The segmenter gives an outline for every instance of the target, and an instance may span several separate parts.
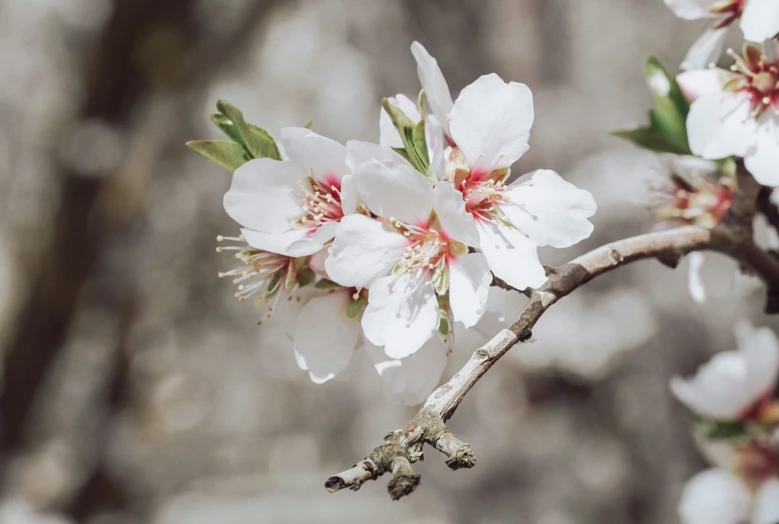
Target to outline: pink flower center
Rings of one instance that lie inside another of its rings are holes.
[[[744,58],[740,57],[729,49],[729,53],[736,61],[731,70],[738,74],[725,86],[727,90],[744,93],[748,96],[752,108],[753,116],[758,117],[769,110],[779,113],[779,59],[769,60],[762,48],[752,44],[747,44],[744,50]]]
[[[652,205],[652,212],[658,220],[710,228],[717,226],[725,217],[729,211],[733,202],[733,187],[725,179],[721,182],[702,177],[696,180],[696,187],[675,175],[671,176],[672,186],[658,191],[658,202]]]
[[[760,440],[756,440],[738,447],[735,451],[737,460],[736,465],[736,471],[738,474],[751,489],[756,489],[765,481],[779,474],[779,458],[771,447],[769,442],[764,442]]]
[[[479,222],[492,222],[503,217],[499,207],[507,202],[506,194],[507,188],[501,178],[491,178],[489,174],[472,173],[458,186],[464,197],[466,210]]]
[[[453,256],[452,248],[453,244],[443,231],[440,231],[429,224],[410,225],[391,218],[389,223],[407,238],[407,243],[402,260],[398,264],[398,268],[409,272],[418,271],[440,273],[447,264],[449,258]]]
[[[308,229],[308,234],[313,235],[319,227],[330,222],[339,222],[344,216],[341,204],[341,182],[336,176],[329,175],[320,180],[315,179],[311,173],[306,182],[301,182],[299,186],[304,214],[300,219],[298,223],[300,227]]]
[[[265,319],[270,319],[275,306],[285,290],[289,291],[298,286],[298,266],[294,258],[253,248],[247,244],[243,237],[226,237],[219,235],[216,240],[220,242],[227,241],[236,242],[238,245],[217,246],[217,252],[233,251],[239,264],[236,268],[223,272],[217,272],[220,278],[231,277],[233,284],[237,286],[235,297],[242,301],[257,295],[254,306],[259,307],[263,301],[267,301],[267,310]]]

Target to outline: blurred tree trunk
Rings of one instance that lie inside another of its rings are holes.
[[[4,374],[0,393],[0,473],[4,473],[12,457],[26,448],[30,415],[40,391],[66,339],[78,309],[88,302],[117,319],[120,326],[106,399],[109,414],[122,410],[128,401],[129,366],[126,339],[133,323],[135,284],[122,268],[122,262],[104,259],[109,247],[123,241],[133,243],[138,237],[139,219],[148,180],[144,178],[129,194],[117,176],[120,171],[135,168],[130,157],[114,172],[84,174],[72,166],[60,164],[58,184],[62,186],[51,227],[51,240],[44,250],[43,262],[31,278],[32,286],[17,314],[13,332],[4,351]],[[185,106],[183,93],[203,89],[219,69],[232,63],[268,13],[279,4],[279,0],[252,0],[238,27],[223,39],[203,38],[204,31],[196,32],[196,0],[114,0],[113,14],[104,27],[84,71],[84,99],[77,120],[81,122],[94,121],[125,131],[145,111],[153,111],[160,99]],[[105,421],[102,432],[89,444],[97,449],[98,465],[71,502],[67,512],[80,521],[97,512],[126,505],[126,492],[104,467],[110,419]],[[86,287],[98,275],[103,286]],[[172,145],[169,133],[158,151]]]

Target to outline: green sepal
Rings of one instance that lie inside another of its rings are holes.
[[[448,316],[443,310],[439,310],[439,321],[438,332],[443,336],[448,336],[450,332],[450,325]]]
[[[281,287],[282,271],[278,271],[273,274],[270,280],[267,287],[267,291],[265,297],[269,299],[274,297],[279,291]]]
[[[298,267],[294,258],[288,262],[288,266],[285,279],[284,284],[285,289],[292,289],[295,284],[297,280],[298,272]]]
[[[686,122],[690,104],[684,96],[675,78],[670,74],[657,57],[651,56],[646,59],[644,67],[644,73],[650,90],[655,100],[655,107],[651,108],[649,112],[650,125],[634,129],[614,131],[613,135],[627,140],[639,147],[661,153],[686,154],[691,154],[687,132]]]
[[[303,267],[305,268],[298,269],[297,276],[297,283],[299,287],[307,286],[308,285],[315,281],[317,276],[315,272],[308,267]]]
[[[313,124],[314,126],[313,120],[309,120],[303,127],[306,129],[310,130],[313,129]]]
[[[225,169],[232,172],[251,159],[248,153],[241,144],[227,140],[193,140],[185,144],[188,148]]]
[[[317,281],[314,286],[316,289],[323,290],[329,290],[340,289],[342,286],[330,280],[324,278]]]
[[[362,312],[367,305],[367,297],[364,293],[360,293],[356,300],[352,297],[349,302],[346,309],[346,316],[350,319],[354,319],[358,317]]]
[[[448,265],[444,265],[439,272],[434,274],[433,283],[436,293],[440,296],[444,295],[448,291],[450,282],[450,276],[449,269]]]
[[[243,145],[253,158],[268,158],[276,160],[282,160],[275,141],[266,130],[245,121],[242,112],[229,103],[220,99],[217,103],[217,108],[221,115],[212,115],[212,121],[230,138]]]
[[[697,428],[706,439],[711,440],[734,440],[747,436],[747,427],[743,422],[737,421],[715,420],[707,419],[700,417],[695,417],[694,421]]]

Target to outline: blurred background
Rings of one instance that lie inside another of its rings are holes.
[[[652,52],[674,68],[703,27],[676,20],[660,0],[0,0],[0,429],[0,524],[412,523],[635,524],[677,523],[676,506],[683,482],[705,466],[694,447],[684,411],[669,395],[668,380],[675,374],[688,374],[715,352],[734,348],[733,320],[746,317],[763,326],[761,287],[745,277],[725,286],[707,304],[697,305],[688,297],[686,263],[674,272],[651,260],[606,275],[554,307],[538,324],[532,343],[518,346],[471,391],[450,426],[475,448],[476,469],[451,473],[433,451],[419,468],[423,486],[411,497],[392,504],[382,482],[366,484],[359,493],[327,494],[324,479],[363,457],[388,431],[404,424],[416,410],[387,403],[373,371],[358,372],[351,381],[312,385],[272,327],[256,327],[259,312],[233,298],[233,287],[215,277],[231,260],[214,252],[215,236],[237,231],[220,205],[231,176],[185,149],[185,140],[217,136],[207,119],[219,97],[229,100],[269,131],[313,121],[315,130],[339,140],[377,139],[379,99],[401,92],[414,96],[419,89],[409,44],[417,38],[437,57],[454,93],[488,71],[530,85],[536,96],[536,120],[529,152],[513,170],[517,174],[546,166],[594,194],[599,204],[594,237],[572,250],[542,253],[545,264],[557,264],[602,243],[650,230],[651,218],[639,203],[647,198],[647,180],[663,171],[658,159],[608,136],[608,130],[642,123],[651,101],[642,76],[642,60]],[[712,278],[721,281],[734,270],[725,260],[714,260]],[[470,356],[465,352],[452,354],[446,378]]]

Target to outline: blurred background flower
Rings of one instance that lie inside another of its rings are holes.
[[[683,408],[671,399],[667,381],[674,375],[689,375],[715,352],[733,348],[732,319],[748,317],[758,326],[778,324],[761,314],[761,296],[749,279],[736,280],[732,294],[697,305],[688,297],[685,267],[676,272],[649,260],[605,276],[554,307],[537,326],[534,343],[518,346],[469,394],[451,428],[474,447],[480,463],[473,471],[450,472],[439,460],[420,465],[425,486],[400,504],[391,504],[380,483],[367,484],[359,494],[328,495],[322,485],[327,476],[362,457],[389,430],[405,423],[413,411],[385,400],[368,358],[350,381],[312,385],[273,326],[256,327],[262,313],[234,299],[231,286],[215,277],[225,262],[214,250],[214,238],[234,226],[221,207],[231,177],[185,149],[185,140],[217,136],[207,119],[217,98],[228,99],[270,132],[312,121],[316,132],[338,139],[378,140],[380,98],[417,89],[416,69],[408,46],[416,38],[438,59],[454,93],[486,72],[529,84],[536,98],[536,119],[529,153],[515,166],[516,175],[543,166],[594,194],[599,206],[594,236],[574,249],[540,251],[544,263],[557,264],[599,244],[651,229],[651,214],[630,202],[646,197],[646,181],[658,160],[608,135],[609,130],[643,122],[651,99],[642,74],[643,56],[654,52],[673,67],[707,25],[681,22],[661,1],[477,0],[399,0],[376,2],[353,0],[0,0],[0,346],[3,358],[0,397],[0,522],[117,524],[357,522],[579,524],[674,523],[683,483],[706,465],[695,449]],[[445,377],[465,361],[467,350],[451,355]],[[719,278],[730,278],[732,267],[712,265]]]

